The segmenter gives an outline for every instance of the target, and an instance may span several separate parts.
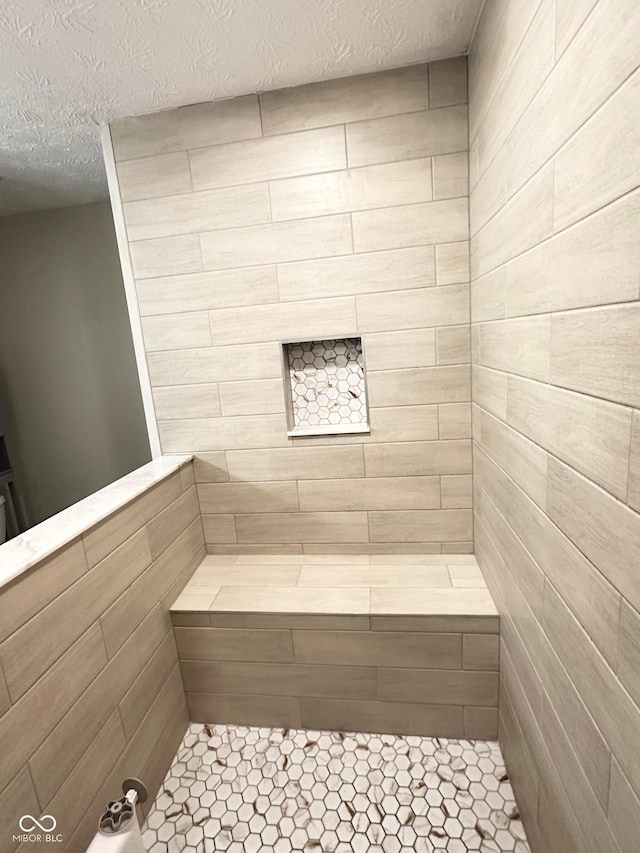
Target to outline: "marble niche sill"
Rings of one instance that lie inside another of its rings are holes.
[[[0,545],[0,589],[35,565],[51,555],[118,510],[144,493],[157,483],[165,479],[192,460],[192,455],[171,455],[157,458],[85,498],[12,539]]]

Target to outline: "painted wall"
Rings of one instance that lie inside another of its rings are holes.
[[[501,612],[501,741],[534,853],[633,853],[640,837],[640,483],[640,310],[639,293],[640,149],[639,5],[633,0],[600,0],[596,2],[488,0],[470,54],[471,221],[475,535],[477,555]]]
[[[134,775],[143,779],[151,794],[144,811],[150,807],[189,722],[171,622],[168,609],[205,554],[191,461],[141,495],[0,590],[0,852],[5,853],[34,846],[14,841],[20,815],[52,815],[63,838],[56,848],[67,853],[84,853],[96,832],[98,819],[106,803],[120,796],[121,781]]]
[[[249,551],[458,552],[472,550],[469,338],[466,59],[458,59],[189,107],[115,122],[111,133],[163,452],[194,452],[208,550],[224,552]],[[287,439],[279,341],[356,334],[363,336],[367,363],[371,435]]]
[[[37,523],[147,462],[150,457],[111,213],[108,202],[26,214],[0,219],[0,256],[3,260],[0,287],[0,387],[10,410],[9,448],[16,462],[30,523]]]

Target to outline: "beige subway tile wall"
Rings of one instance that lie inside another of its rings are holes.
[[[487,0],[470,55],[470,143],[475,543],[478,558],[501,614],[500,738],[533,853],[629,853],[636,849],[640,794],[640,693],[638,689],[640,610],[638,463],[640,403],[640,304],[638,218],[640,207],[640,153],[637,116],[640,80],[637,44],[640,8],[634,0],[599,0],[595,2]]]
[[[469,442],[471,414],[469,318],[468,153],[466,58],[460,58],[115,121],[111,132],[163,453],[193,452],[208,552],[335,550],[387,553],[423,547],[431,553],[469,551],[472,543]],[[363,336],[368,378],[371,434],[288,439],[279,341],[353,335]]]
[[[127,776],[143,777],[153,799],[189,723],[169,608],[204,556],[205,549],[191,461],[48,558],[38,563],[0,591],[0,811],[4,833],[1,848],[8,853],[19,847],[19,818],[24,813],[53,815],[63,839],[59,849],[73,853],[85,850],[96,831],[99,814]]]

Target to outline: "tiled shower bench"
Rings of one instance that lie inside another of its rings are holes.
[[[476,739],[496,739],[499,666],[499,616],[474,557],[469,555],[391,556],[259,555],[207,556],[171,609],[191,721],[198,722],[407,734]]]

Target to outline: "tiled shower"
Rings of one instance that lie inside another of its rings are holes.
[[[471,442],[466,60],[462,57],[432,66],[422,65],[117,121],[110,127],[127,242],[123,249],[130,261],[139,307],[160,443],[163,453],[194,453],[208,551],[226,554],[244,550],[431,553],[472,551]],[[315,380],[311,372],[292,387],[281,349],[329,339],[352,340],[356,335],[363,351],[358,397],[336,386],[347,401],[366,400],[368,412],[358,409],[370,431],[306,436],[293,419],[302,412],[297,387]]]
[[[0,551],[0,851],[28,853],[34,843],[16,834],[17,815],[56,816],[63,853],[86,852],[102,809],[126,777],[142,777],[152,796],[139,810],[143,844],[150,853],[269,852],[448,853],[635,853],[640,835],[640,257],[639,6],[630,0],[486,0],[468,55],[120,119],[105,134],[105,156],[149,429],[160,458]]]

